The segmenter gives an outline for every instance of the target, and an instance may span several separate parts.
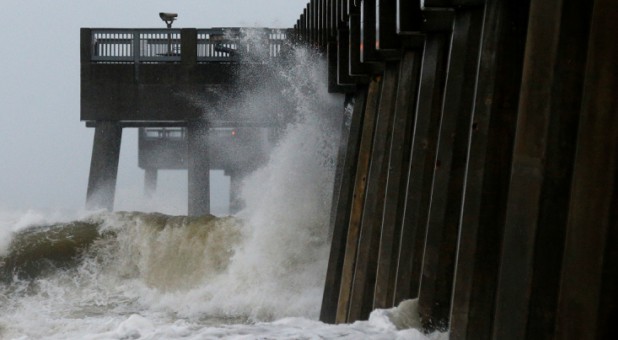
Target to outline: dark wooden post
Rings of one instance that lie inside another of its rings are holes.
[[[155,168],[146,168],[144,174],[144,193],[145,197],[149,198],[153,196],[155,194],[157,185],[158,170]]]
[[[396,92],[396,103],[394,109],[394,117],[389,159],[388,163],[386,191],[384,198],[384,208],[381,226],[381,230],[375,289],[373,307],[378,308],[391,308],[394,304],[394,296],[401,229],[405,205],[405,185],[410,153],[411,138],[417,97],[418,80],[421,59],[419,51],[405,51],[400,65],[398,86]]]
[[[409,159],[409,167],[406,180],[406,188],[405,207],[400,240],[401,245],[397,267],[397,272],[395,292],[395,304],[407,299],[418,297],[428,214],[436,152],[442,100],[446,76],[448,41],[449,33],[431,33],[427,35],[423,56],[417,108],[415,112],[415,120]]]
[[[384,205],[384,199],[388,169],[388,160],[391,137],[399,67],[399,61],[388,61],[386,65],[380,97],[372,148],[370,155],[370,163],[366,187],[365,200],[363,208],[359,241],[350,300],[350,308],[348,316],[348,323],[363,319],[367,319],[373,308],[373,297],[376,275],[381,223]]]
[[[568,207],[568,200],[581,96],[582,83],[591,7],[589,2],[555,1],[531,1],[530,17],[519,108],[519,112],[503,241],[502,254],[496,300],[494,336],[506,339],[543,338],[553,338],[558,289]]]
[[[367,95],[367,100],[363,116],[362,130],[355,176],[352,202],[351,203],[349,222],[346,239],[345,253],[341,275],[341,281],[339,297],[337,308],[336,323],[344,323],[348,321],[348,315],[350,304],[350,300],[356,260],[358,242],[360,235],[361,215],[362,217],[367,180],[373,135],[379,100],[380,91],[382,80],[379,76],[370,82]]]
[[[181,31],[181,59],[183,64],[188,65],[195,65],[197,62],[197,30],[192,28],[182,28]]]
[[[86,209],[98,209],[103,208],[111,211],[113,208],[120,152],[122,129],[115,121],[96,121],[90,170],[87,192],[86,205]]]
[[[208,126],[205,122],[191,121],[187,125],[188,148],[188,216],[200,216],[210,214],[210,175],[209,177],[210,168],[207,142]]]
[[[611,0],[595,0],[593,8],[587,55],[579,129],[567,226],[566,239],[559,294],[556,339],[611,339],[616,337],[616,319],[618,312],[618,232],[618,97],[615,93],[618,89],[618,48],[614,35],[618,30],[618,2]]]
[[[462,217],[457,259],[457,266],[451,315],[450,336],[454,339],[491,339],[494,313],[501,240],[504,225],[518,105],[528,18],[528,6],[527,2],[493,1],[487,3],[485,11],[476,98],[471,128],[470,148],[466,178],[465,198]]]
[[[428,329],[446,329],[448,325],[452,294],[458,233],[462,202],[470,123],[473,106],[474,87],[478,64],[478,54],[483,11],[483,7],[458,10],[455,18],[446,87],[444,97],[431,199],[419,299],[419,311],[424,326]]]

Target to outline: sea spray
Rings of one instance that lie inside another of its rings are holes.
[[[282,339],[317,338],[426,339],[417,330],[398,330],[398,326],[408,324],[399,318],[392,325],[388,315],[404,315],[394,310],[391,314],[377,310],[370,320],[347,325],[326,325],[316,321],[321,301],[329,247],[328,220],[340,121],[343,109],[341,98],[330,96],[323,87],[324,66],[311,51],[297,49],[293,55],[292,67],[281,73],[281,81],[288,81],[285,91],[271,97],[274,102],[278,95],[286,96],[295,112],[265,165],[245,178],[242,191],[246,206],[235,218],[171,216],[153,213],[98,213],[80,221],[95,224],[99,235],[72,256],[75,260],[72,264],[30,279],[17,279],[10,284],[0,284],[0,338],[99,339],[146,339],[271,338]],[[237,108],[252,97],[246,93]]]
[[[153,296],[150,301],[155,308],[171,309],[185,316],[205,314],[246,318],[257,321],[289,316],[317,317],[321,300],[329,249],[328,228],[328,215],[333,184],[335,154],[338,143],[338,130],[343,110],[343,98],[328,94],[323,85],[324,65],[312,51],[297,48],[291,57],[290,68],[281,71],[275,85],[265,81],[260,91],[244,94],[235,102],[234,110],[253,110],[255,103],[286,101],[285,106],[295,111],[285,131],[274,147],[267,163],[243,180],[242,195],[246,208],[237,215],[243,222],[243,240],[239,245],[226,271],[196,289]],[[263,90],[272,85],[269,91]],[[288,85],[281,87],[282,82]]]

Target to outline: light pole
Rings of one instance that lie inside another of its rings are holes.
[[[178,15],[179,14],[175,13],[160,12],[159,15],[162,20],[166,23],[168,30],[171,30],[173,21],[175,21]],[[171,45],[171,33],[172,32],[168,33],[168,47],[167,56],[172,56]]]

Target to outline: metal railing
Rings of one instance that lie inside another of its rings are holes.
[[[91,35],[92,49],[91,60],[98,62],[181,62],[181,56],[180,29],[93,29]]]
[[[283,46],[287,36],[287,30],[250,28],[213,28],[209,29],[197,29],[197,58],[198,62],[252,61],[265,61],[271,58],[277,58],[281,56],[283,50]]]
[[[181,62],[182,56],[181,29],[91,29],[91,61],[105,63],[138,63]],[[197,47],[188,50],[196,52],[197,62],[257,62],[280,57],[284,50],[284,43],[288,35],[287,30],[269,29],[220,28],[213,28],[209,29],[197,29]]]
[[[140,130],[141,138],[148,140],[159,140],[163,139],[170,140],[186,140],[186,128],[144,128]]]

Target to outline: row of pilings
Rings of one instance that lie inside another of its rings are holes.
[[[331,220],[332,244],[320,320],[334,324],[366,319],[373,309],[393,307],[405,299],[418,298],[418,309],[425,331],[448,330],[452,339],[601,339],[616,333],[618,272],[618,85],[618,2],[611,0],[580,1],[576,0],[425,0],[422,7],[419,1],[391,0],[311,0],[296,23],[295,39],[320,50],[328,57],[328,90],[347,93],[353,107],[351,119],[344,127],[337,169]]]

